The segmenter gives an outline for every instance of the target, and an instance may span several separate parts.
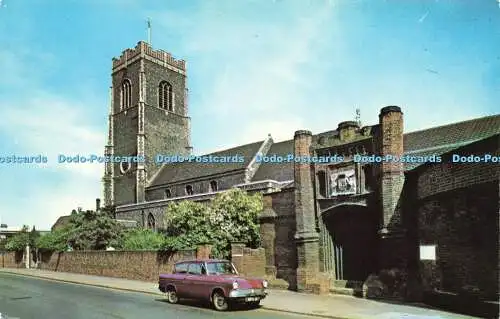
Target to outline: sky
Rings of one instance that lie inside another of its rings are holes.
[[[316,133],[336,129],[339,122],[355,119],[355,109],[360,108],[362,125],[377,124],[380,109],[388,104],[402,107],[406,132],[500,113],[500,3],[495,0],[313,0],[79,0],[0,0],[0,156],[18,155],[23,156],[46,155],[50,161],[45,164],[0,164],[0,221],[10,226],[33,225],[40,229],[49,229],[59,216],[66,215],[76,208],[94,209],[96,197],[102,198],[103,166],[96,164],[57,164],[57,154],[103,154],[106,135],[112,58],[147,37],[146,20],[152,18],[152,47],[170,52],[177,58],[186,60],[188,66],[189,104],[194,152],[200,154],[262,140],[270,133],[275,141],[291,139],[295,130],[306,129]]]

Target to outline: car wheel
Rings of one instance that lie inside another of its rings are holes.
[[[213,293],[212,300],[213,307],[218,311],[224,311],[228,309],[229,305],[227,299],[221,291],[217,291]]]
[[[166,292],[167,297],[167,301],[172,304],[176,304],[178,301],[178,297],[176,292],[175,289],[171,288]]]

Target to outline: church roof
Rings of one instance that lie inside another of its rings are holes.
[[[500,114],[499,114],[425,129],[404,134],[404,153],[419,156],[440,155],[463,146],[500,133]],[[209,164],[201,163],[180,163],[164,165],[159,173],[150,186],[155,186],[227,172],[245,169],[256,154],[264,141],[261,141],[213,153],[206,155],[232,156],[237,154],[242,155],[245,159],[243,163],[227,163],[221,164],[213,163]],[[286,181],[294,179],[293,163],[262,163],[251,181],[267,180]],[[287,156],[294,153],[294,139],[273,143],[267,153],[268,156],[275,155]],[[336,135],[338,131],[334,130],[313,135],[313,142],[320,136]],[[406,172],[422,164],[407,163],[405,167]]]
[[[294,180],[294,168],[293,163],[262,163],[253,178],[252,181],[265,180],[269,179],[272,180],[281,181]],[[289,154],[294,154],[294,140],[288,140],[286,141],[280,142],[272,144],[272,145],[267,153],[268,156],[277,155],[285,157]]]
[[[245,169],[257,153],[264,142],[265,141],[260,141],[224,150],[208,154],[202,155],[200,156],[219,156],[219,157],[239,155],[243,157],[243,162],[217,163],[205,163],[189,162],[166,164],[163,165],[158,174],[153,180],[149,186],[150,187],[172,183],[190,179],[207,177],[212,175]]]
[[[449,124],[412,132],[404,134],[404,148],[405,154],[421,156],[440,155],[450,151],[500,133],[500,114]],[[422,164],[417,164],[409,163],[405,165],[405,170],[410,170]]]

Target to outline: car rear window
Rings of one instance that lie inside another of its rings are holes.
[[[187,263],[182,263],[180,264],[176,264],[174,268],[174,272],[177,273],[187,273],[187,269],[188,265]]]

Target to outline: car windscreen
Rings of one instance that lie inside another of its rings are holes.
[[[207,263],[207,270],[208,274],[237,274],[236,270],[230,262],[209,262],[211,263]]]

